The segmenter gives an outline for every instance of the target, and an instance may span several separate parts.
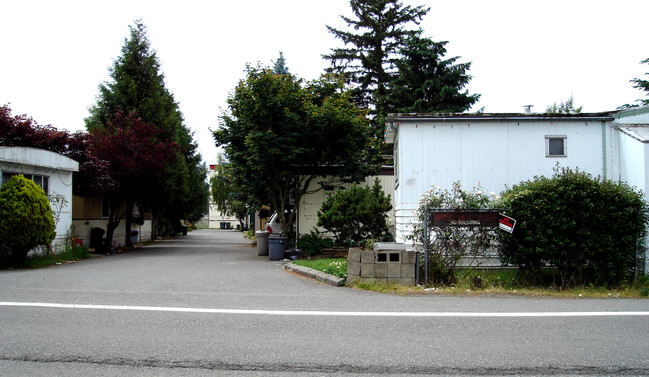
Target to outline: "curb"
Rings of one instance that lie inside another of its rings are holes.
[[[291,263],[286,264],[285,269],[305,276],[317,280],[326,284],[338,287],[342,287],[345,283],[345,279],[341,278],[307,267],[297,265],[291,262]]]

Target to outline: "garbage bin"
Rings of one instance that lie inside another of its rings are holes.
[[[269,255],[269,231],[259,230],[255,232],[256,236],[257,244],[258,256],[264,256]]]
[[[188,228],[190,228],[186,225],[182,225],[184,226],[181,226],[181,231],[184,236],[187,236],[188,232]]]
[[[285,254],[285,250],[287,239],[287,237],[269,237],[268,242],[269,240],[269,260],[280,260],[284,259]]]
[[[105,232],[102,228],[94,227],[92,228],[91,229],[91,233],[90,248],[100,252],[103,247],[103,237]]]
[[[139,232],[136,230],[131,230],[130,235],[131,242],[132,244],[136,244],[138,242],[138,238]]]

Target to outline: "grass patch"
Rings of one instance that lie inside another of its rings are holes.
[[[336,262],[340,261],[342,262],[346,262],[346,258],[318,258],[316,259],[298,259],[293,262],[294,264],[311,268],[320,271],[324,271],[326,267],[330,265],[332,262]]]
[[[88,259],[90,256],[90,252],[86,246],[74,245],[66,246],[66,249],[60,252],[51,252],[44,254],[33,255],[28,257],[19,265],[15,268],[24,269],[35,269],[47,267],[58,264],[61,264],[71,262],[75,262],[84,259]]]
[[[347,274],[347,258],[318,258],[316,259],[309,259],[307,260],[303,259],[295,260],[294,262],[295,264],[311,268],[320,271],[342,278],[346,278]]]

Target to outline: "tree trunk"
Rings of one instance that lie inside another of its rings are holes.
[[[106,232],[105,242],[104,245],[105,251],[110,252],[112,249],[113,238],[115,229],[117,228],[120,222],[121,218],[119,215],[119,208],[120,204],[118,200],[110,200],[109,208],[110,207],[109,213],[109,217]],[[118,202],[117,206],[115,202]]]

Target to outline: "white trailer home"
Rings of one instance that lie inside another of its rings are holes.
[[[70,158],[47,150],[25,147],[12,147],[2,146],[0,150],[0,167],[1,185],[9,180],[12,175],[21,174],[35,182],[38,186],[42,188],[51,201],[56,197],[60,197],[59,208],[53,208],[56,222],[56,237],[53,241],[54,245],[63,244],[72,224],[72,186],[73,172],[79,171],[79,164]]]
[[[395,164],[394,213],[396,240],[404,243],[415,219],[414,213],[424,192],[436,185],[450,189],[455,181],[460,181],[466,190],[479,183],[486,192],[500,192],[505,188],[538,175],[551,176],[556,166],[568,167],[610,179],[625,181],[645,191],[649,186],[649,107],[634,110],[581,114],[481,114],[391,114],[386,121],[386,143],[393,144]]]

